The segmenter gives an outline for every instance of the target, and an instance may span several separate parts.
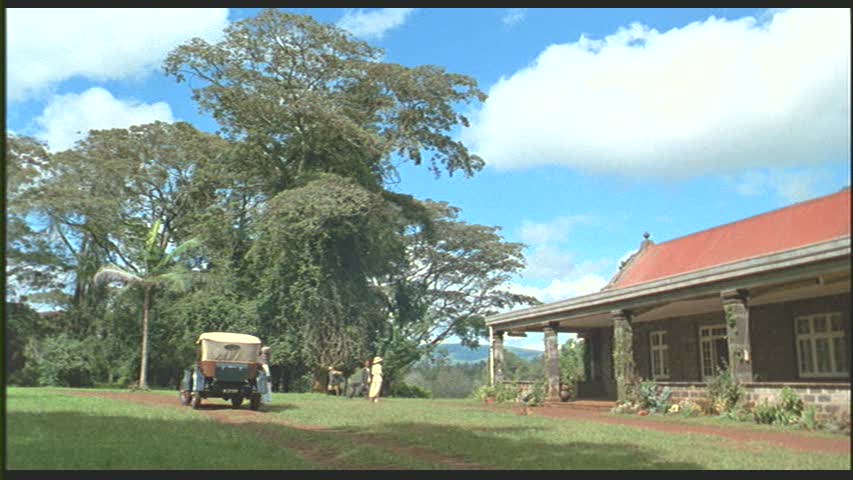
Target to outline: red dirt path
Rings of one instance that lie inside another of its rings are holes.
[[[730,428],[696,424],[674,423],[659,421],[649,417],[631,417],[610,415],[607,411],[559,406],[545,406],[536,408],[511,408],[516,414],[529,414],[558,419],[590,421],[606,424],[620,425],[678,434],[696,434],[718,436],[743,444],[744,449],[749,448],[747,442],[765,442],[793,450],[851,455],[851,437],[840,435],[836,438],[825,438],[794,432],[777,432],[754,430],[737,427]],[[494,411],[507,411],[498,407],[482,407]]]

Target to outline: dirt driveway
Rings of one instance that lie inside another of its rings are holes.
[[[283,439],[281,435],[274,435],[267,429],[262,428],[262,425],[279,425],[290,428],[333,436],[345,436],[363,444],[370,444],[403,457],[411,457],[423,461],[441,465],[446,469],[469,470],[483,470],[491,468],[462,460],[428,448],[402,445],[390,439],[374,435],[307,425],[303,425],[287,421],[283,417],[246,409],[233,409],[227,404],[206,403],[202,405],[198,411],[219,422],[251,430],[265,439],[288,449],[296,451],[305,458],[327,469],[351,469],[353,465],[335,460],[335,452],[326,450],[319,446]],[[180,405],[177,394],[173,397],[153,393],[133,392],[78,392],[66,392],[66,394],[85,397],[97,397],[130,402],[148,406],[174,408],[186,410],[190,407]]]

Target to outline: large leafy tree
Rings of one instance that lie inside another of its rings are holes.
[[[62,254],[50,240],[43,227],[33,221],[32,216],[36,211],[29,199],[42,183],[51,157],[43,144],[30,137],[7,134],[6,141],[6,202],[5,206],[7,299],[15,297],[32,297],[32,294],[48,294],[61,287],[63,274],[69,270],[70,266]]]
[[[184,288],[188,279],[193,274],[178,262],[181,255],[199,243],[193,239],[186,241],[167,252],[163,246],[162,236],[166,233],[160,222],[156,220],[149,231],[143,247],[139,254],[138,261],[127,269],[114,265],[107,265],[99,269],[93,277],[94,283],[103,283],[120,282],[131,287],[135,287],[142,292],[142,319],[141,362],[138,388],[147,389],[147,379],[148,347],[149,314],[153,300],[158,288],[171,287]]]
[[[511,292],[507,287],[507,282],[524,268],[523,245],[504,241],[499,234],[499,228],[473,224],[458,220],[459,209],[442,202],[426,202],[422,203],[428,214],[428,228],[415,224],[409,226],[404,236],[405,257],[401,267],[383,281],[381,290],[389,313],[389,321],[384,324],[378,348],[386,355],[389,380],[394,378],[394,374],[433,351],[435,347],[452,336],[456,337],[466,346],[477,347],[479,338],[486,334],[485,317],[518,305],[539,303],[536,298]]]
[[[395,176],[392,154],[419,164],[426,160],[434,172],[460,172],[469,176],[482,168],[483,161],[450,136],[452,129],[469,121],[455,110],[458,105],[485,99],[472,77],[449,73],[436,66],[409,67],[380,61],[384,52],[358,40],[342,29],[302,16],[269,9],[252,18],[230,24],[222,41],[212,44],[197,38],[175,49],[166,59],[165,70],[179,81],[192,80],[193,96],[203,110],[212,113],[227,135],[243,140],[245,167],[257,174],[270,194],[292,187],[302,173],[320,171],[355,178],[362,186],[375,187]]]
[[[283,192],[270,201],[257,229],[257,238],[249,254],[257,279],[260,315],[266,320],[262,332],[278,353],[278,358],[286,363],[303,363],[314,372],[316,383],[321,384],[326,367],[353,368],[360,358],[372,356],[373,341],[383,319],[383,310],[379,292],[372,288],[368,279],[387,274],[392,268],[400,250],[393,226],[396,222],[395,213],[380,195],[368,191],[351,180],[333,174],[323,174],[303,186]]]

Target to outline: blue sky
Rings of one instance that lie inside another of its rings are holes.
[[[473,127],[455,133],[488,163],[474,178],[435,178],[424,167],[404,166],[395,190],[459,206],[466,222],[501,226],[506,239],[527,244],[528,269],[511,287],[549,302],[596,291],[615,273],[619,261],[639,246],[644,231],[659,242],[836,191],[850,184],[849,11],[721,9],[293,9],[324,22],[336,24],[385,51],[385,60],[411,66],[433,64],[474,77],[489,97],[484,104],[465,107]],[[212,119],[198,113],[187,84],[177,84],[158,69],[168,50],[196,35],[214,42],[228,23],[255,15],[254,9],[158,10],[42,10],[8,9],[7,125],[11,131],[43,138],[54,151],[69,147],[87,129],[121,127],[157,120],[185,120],[208,132],[218,128]],[[541,336],[507,339],[510,345],[541,349]]]

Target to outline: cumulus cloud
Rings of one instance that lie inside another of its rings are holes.
[[[502,23],[510,27],[517,25],[525,19],[527,12],[527,8],[508,8],[505,12],[501,19]]]
[[[548,46],[532,65],[498,81],[463,136],[489,164],[499,169],[515,169],[541,165],[564,165],[584,171],[673,178],[758,167],[790,166],[849,158],[849,121],[850,15],[848,10],[807,9],[768,12],[762,20],[750,17],[734,20],[712,18],[662,32],[636,23],[598,41],[581,36],[576,42]]]
[[[513,284],[509,287],[511,291],[516,293],[534,296],[541,301],[548,303],[567,299],[596,292],[606,285],[609,280],[600,274],[592,273],[586,273],[586,274],[574,276],[570,275],[565,278],[558,278],[552,279],[545,287],[537,287],[519,284]]]
[[[405,22],[415,9],[409,8],[386,8],[371,11],[357,10],[348,10],[344,15],[337,23],[339,27],[349,31],[355,36],[367,39],[381,39],[389,31],[400,26]]]
[[[112,80],[139,76],[158,68],[168,52],[181,43],[197,36],[209,41],[218,40],[228,23],[228,9],[148,9],[58,9],[7,9],[7,94],[10,101],[19,101],[43,93],[64,80],[77,76],[97,81]]]
[[[164,102],[150,104],[129,100],[116,99],[108,90],[98,87],[93,87],[79,94],[54,95],[35,122],[39,130],[36,136],[46,141],[51,151],[61,151],[72,147],[76,141],[82,139],[90,129],[124,128],[135,125],[157,121],[172,122],[173,118],[170,106]]]
[[[575,225],[583,223],[590,223],[590,218],[586,215],[574,215],[570,216],[562,216],[547,222],[540,223],[524,220],[520,230],[520,236],[523,243],[537,245],[535,244],[558,243],[567,239],[570,231]]]

